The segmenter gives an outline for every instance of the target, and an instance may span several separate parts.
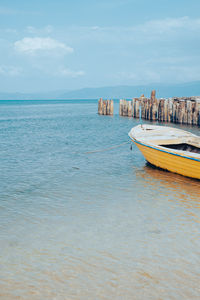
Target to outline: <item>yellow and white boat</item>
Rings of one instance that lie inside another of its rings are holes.
[[[195,135],[189,132],[174,128],[162,126],[146,125],[139,125],[131,129],[129,133],[130,138],[137,146],[144,156],[147,161],[153,165],[160,168],[189,177],[200,179],[200,136]]]

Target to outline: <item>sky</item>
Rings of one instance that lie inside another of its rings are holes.
[[[194,0],[92,0],[62,0],[0,0],[0,92],[37,92],[80,89],[80,88],[125,85],[142,85],[154,83],[180,83],[200,80],[200,0]]]

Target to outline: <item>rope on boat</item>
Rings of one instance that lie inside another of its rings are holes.
[[[100,149],[92,151],[84,152],[84,154],[90,154],[100,152],[108,151],[113,149],[118,148],[126,144],[130,143],[130,141],[126,141],[128,142],[120,143],[122,144],[117,145],[107,148]]]

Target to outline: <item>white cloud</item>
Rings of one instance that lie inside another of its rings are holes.
[[[33,26],[27,26],[26,29],[27,32],[30,33],[35,33],[36,32],[36,28]]]
[[[147,68],[143,66],[139,69],[140,68],[137,68],[137,72],[126,71],[119,72],[115,74],[115,76],[113,77],[122,82],[128,82],[129,84],[132,82],[139,84],[146,84],[150,82],[160,82],[160,77],[161,79],[160,73],[156,70],[152,70],[151,68],[147,69]]]
[[[98,26],[92,26],[91,28],[90,26],[91,30],[97,30],[102,29]]]
[[[73,40],[77,35],[80,40],[80,32],[81,34],[81,39],[90,40],[102,43],[121,43],[121,45],[130,42],[139,45],[157,41],[168,41],[170,40],[174,42],[178,39],[182,38],[184,40],[191,37],[191,35],[199,37],[200,25],[200,18],[193,19],[187,16],[178,18],[174,18],[156,19],[133,26],[97,27],[98,26],[88,27],[80,27],[74,28],[73,36],[70,36]]]
[[[57,73],[57,74],[62,76],[75,78],[81,76],[85,75],[85,72],[81,70],[78,71],[74,71],[70,69],[66,68],[60,68]]]
[[[151,29],[155,29],[165,31],[170,29],[185,28],[193,29],[198,28],[200,27],[200,19],[192,19],[186,16],[185,17],[177,18],[168,18],[161,20],[153,20],[146,23],[142,26],[145,28],[145,27],[151,30]]]
[[[19,13],[18,12],[18,11],[4,7],[0,7],[0,14],[3,15],[11,15]]]
[[[21,75],[22,71],[22,69],[18,67],[14,66],[9,66],[1,65],[0,68],[0,73],[1,75],[16,76]]]
[[[27,16],[27,14],[32,15],[37,15],[41,13],[38,11],[29,11],[21,10],[11,9],[8,7],[6,7],[0,6],[0,15],[22,15],[26,14]]]
[[[167,38],[173,38],[173,36],[179,36],[183,34],[186,36],[191,33],[195,33],[199,32],[200,28],[200,18],[194,19],[188,18],[190,17],[184,16],[186,17],[176,18],[171,18],[152,20],[143,24],[133,27],[129,30],[139,38],[141,35],[141,38],[147,38],[148,40],[163,39],[163,40]]]
[[[70,47],[61,42],[58,41],[51,38],[44,38],[36,37],[32,38],[28,37],[26,37],[21,40],[16,41],[14,44],[15,49],[19,52],[29,54],[35,54],[40,51],[48,51],[57,50],[55,51],[61,50],[65,53],[71,53],[73,52],[73,48]]]
[[[25,30],[25,32],[27,32],[31,34],[39,35],[44,34],[48,34],[52,33],[54,28],[52,27],[54,26],[48,25],[47,26],[40,28],[39,28],[32,26],[27,26]]]

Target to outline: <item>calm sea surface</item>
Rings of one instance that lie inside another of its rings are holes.
[[[84,153],[117,145],[128,141],[128,131],[140,121],[117,116],[118,104],[115,103],[116,114],[112,117],[97,115],[97,101],[28,101],[0,101],[0,299],[26,299],[30,300],[47,299],[155,299],[200,299],[200,182],[160,170],[148,166],[139,150],[134,146],[131,152],[129,143],[106,152]],[[194,133],[199,134],[199,127],[181,126]]]

